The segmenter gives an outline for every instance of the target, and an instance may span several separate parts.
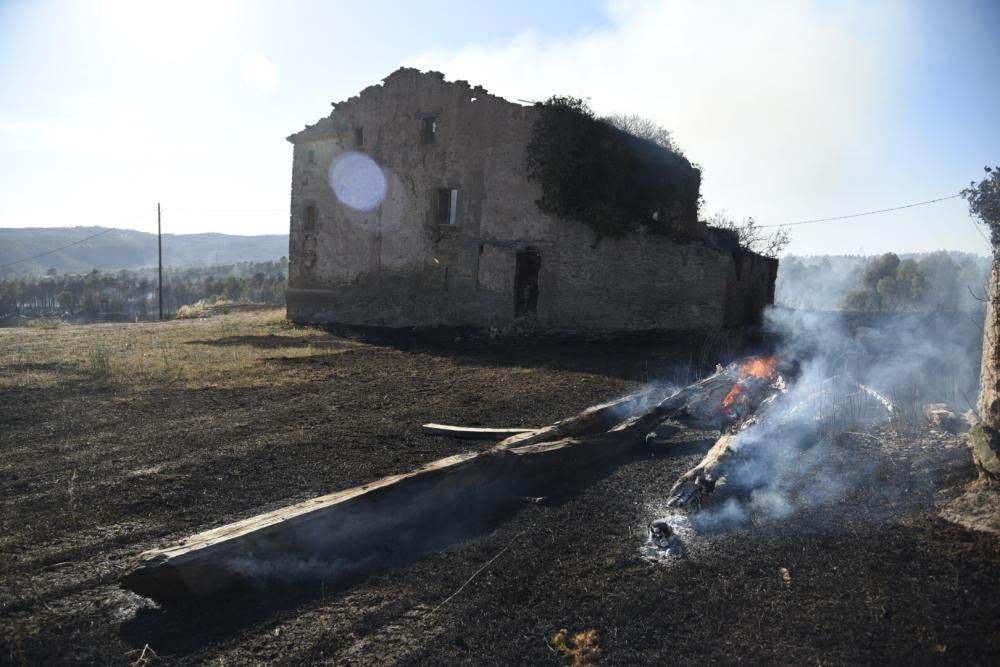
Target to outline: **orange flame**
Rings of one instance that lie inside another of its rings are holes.
[[[740,383],[735,383],[722,402],[722,407],[725,408],[731,407],[735,402],[743,396],[743,391]]]
[[[775,354],[767,357],[760,357],[749,360],[740,365],[738,379],[722,402],[722,408],[728,408],[738,402],[742,402],[746,400],[743,389],[740,382],[749,377],[765,378],[772,381],[776,380],[778,375],[777,368],[779,360]]]
[[[767,378],[773,380],[777,379],[777,368],[779,360],[775,354],[767,357],[760,357],[749,360],[740,365],[739,374],[739,378],[742,379],[753,376],[754,377]]]

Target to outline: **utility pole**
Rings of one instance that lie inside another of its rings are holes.
[[[163,321],[163,295],[162,250],[161,214],[161,209],[159,201],[157,207],[158,237],[158,300],[159,320]]]

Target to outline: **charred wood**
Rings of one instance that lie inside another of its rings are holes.
[[[241,584],[332,563],[340,573],[351,573],[391,559],[398,553],[418,553],[447,545],[440,542],[460,533],[461,521],[489,513],[502,504],[536,493],[539,488],[577,468],[621,454],[644,442],[648,434],[667,418],[695,420],[708,413],[712,400],[728,394],[736,383],[743,383],[746,395],[741,401],[749,412],[769,395],[757,382],[746,382],[734,364],[700,381],[676,391],[653,396],[637,394],[589,408],[575,416],[540,429],[512,435],[485,452],[448,457],[409,472],[303,502],[194,535],[178,543],[143,553],[138,567],[123,578],[122,584],[135,592],[166,603],[216,594]],[[731,453],[722,440],[713,447],[714,457],[691,474],[690,482],[704,487],[715,480],[713,465],[720,465]]]

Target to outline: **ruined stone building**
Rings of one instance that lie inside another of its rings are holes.
[[[630,136],[634,144],[660,162],[668,161],[676,184],[649,214],[661,233],[642,226],[618,237],[600,236],[581,222],[540,210],[541,183],[528,178],[527,147],[544,106],[514,104],[463,81],[447,82],[440,73],[403,68],[344,102],[337,103],[329,116],[287,138],[293,145],[288,313],[292,321],[392,327],[465,326],[502,329],[513,322],[553,331],[714,331],[759,320],[764,305],[772,302],[777,262],[738,248],[733,237],[697,221],[699,174],[684,157]]]

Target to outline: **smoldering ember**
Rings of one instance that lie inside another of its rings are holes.
[[[629,116],[600,117],[582,100],[563,96],[536,103],[511,102],[467,82],[403,67],[292,136],[287,308],[222,301],[192,305],[167,321],[73,326],[44,319],[0,330],[4,592],[0,602],[0,657],[9,664],[671,664],[675,663],[992,664],[1000,653],[1000,414],[995,270],[987,298],[968,310],[800,310],[774,302],[784,235],[766,236],[753,223],[712,225],[700,213],[701,168],[684,156],[667,131]]]

